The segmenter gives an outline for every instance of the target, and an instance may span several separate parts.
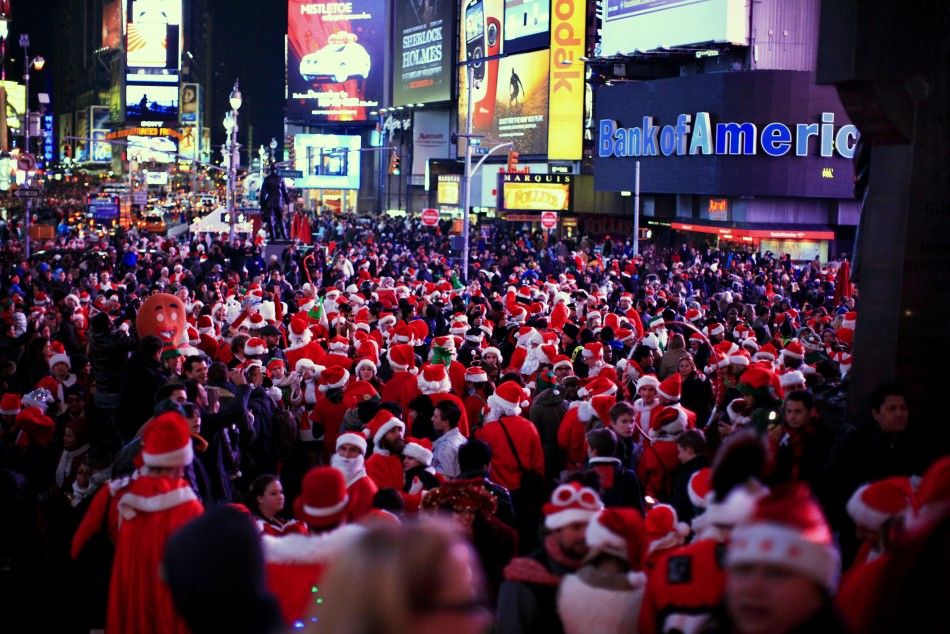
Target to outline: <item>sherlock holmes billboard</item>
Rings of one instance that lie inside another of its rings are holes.
[[[595,188],[602,191],[633,190],[636,161],[640,162],[640,188],[647,193],[703,194],[792,197],[851,198],[853,194],[853,155],[858,133],[845,114],[834,88],[814,85],[812,73],[789,71],[757,71],[709,74],[599,87],[594,100]]]

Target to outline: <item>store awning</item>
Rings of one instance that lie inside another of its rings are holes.
[[[670,228],[676,230],[712,234],[724,239],[739,239],[743,238],[760,239],[795,240],[835,240],[835,231],[829,227],[817,226],[804,229],[800,226],[776,224],[726,223],[717,223],[709,221],[684,223],[675,221],[669,223]],[[663,225],[668,223],[662,222],[656,222],[656,224]]]

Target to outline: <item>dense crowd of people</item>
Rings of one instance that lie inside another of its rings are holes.
[[[945,581],[950,477],[946,446],[918,432],[901,385],[880,386],[866,415],[854,419],[845,407],[856,323],[855,291],[834,263],[686,245],[634,254],[631,242],[603,236],[556,240],[513,224],[477,238],[467,281],[444,230],[423,228],[415,219],[327,215],[312,220],[312,244],[291,243],[268,257],[260,239],[229,245],[225,236],[141,237],[134,232],[105,237],[60,236],[27,262],[12,235],[1,249],[0,480],[6,517],[0,542],[0,588],[12,623],[64,632],[279,632],[286,628],[331,632],[849,632],[939,627],[942,585],[923,582],[928,571]],[[61,580],[60,610],[46,611],[51,579]]]

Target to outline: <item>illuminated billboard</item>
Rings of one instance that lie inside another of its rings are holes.
[[[551,0],[506,0],[504,12],[504,54],[510,54],[540,48],[548,47],[548,34],[550,22],[550,8]],[[584,0],[570,0],[558,2],[555,0],[555,4],[584,7]]]
[[[570,210],[571,200],[571,190],[573,179],[572,175],[556,174],[504,174],[500,176],[502,208],[506,210],[549,211],[565,212]]]
[[[127,66],[131,68],[161,68],[178,70],[180,62],[180,54],[182,43],[182,0],[133,0],[127,26]]]
[[[513,142],[514,149],[525,154],[543,154],[547,151],[549,78],[549,54],[547,49],[504,57],[484,62],[485,70],[480,81],[476,71],[471,94],[473,101],[473,132],[482,135],[481,145],[489,147],[506,142]],[[460,71],[459,117],[462,122],[466,117],[469,92],[466,88],[466,73],[464,66]]]
[[[8,80],[1,80],[0,85],[6,92],[6,117],[8,129],[15,129],[19,130],[23,120],[26,102],[24,85]]]
[[[140,136],[133,135],[126,137],[128,161],[170,163],[175,161],[178,148],[175,140],[166,136]]]
[[[288,0],[288,31],[286,49],[287,119],[295,122],[310,123],[365,121],[371,118],[369,112],[381,106],[383,91],[383,71],[388,37],[387,2],[380,0],[324,1]]]
[[[112,160],[111,144],[104,142],[106,135],[109,131],[110,123],[110,109],[106,106],[93,106],[88,110],[90,111],[89,118],[91,126],[91,130],[90,135],[92,140],[89,160],[99,162],[107,162]]]
[[[688,45],[713,43],[743,45],[748,45],[749,3],[745,0],[605,0],[599,55],[604,56],[632,54],[636,51],[644,51]]]
[[[198,121],[200,109],[200,85],[195,83],[183,83],[181,90],[180,110],[182,122],[194,123]]]
[[[357,135],[309,134],[296,134],[294,138],[295,161],[294,168],[302,172],[304,177],[295,179],[295,186],[299,188],[332,189],[358,189],[360,184],[360,156],[361,138]]]
[[[123,2],[120,0],[106,0],[103,5],[102,12],[102,25],[101,44],[102,48],[117,49],[120,47],[123,33],[122,28],[122,8]]]
[[[550,117],[548,131],[548,160],[581,160],[583,152],[583,131],[585,94],[584,65],[581,59],[585,53],[586,3],[581,0],[563,0],[554,2],[554,11],[551,17],[550,46]]]
[[[451,83],[454,13],[455,3],[439,3],[426,0],[397,0],[395,7],[395,66],[393,84],[393,105],[400,105],[446,101],[451,98]]]
[[[152,84],[145,85],[129,84],[126,87],[126,104],[125,119],[132,120],[174,121],[178,119],[179,109],[179,89],[177,85]]]

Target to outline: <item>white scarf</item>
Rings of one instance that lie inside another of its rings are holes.
[[[346,458],[334,453],[331,457],[331,466],[342,472],[345,478],[347,487],[351,486],[355,482],[366,475],[364,467],[364,456],[360,455],[353,458]]]
[[[57,487],[62,488],[66,478],[71,472],[72,466],[74,459],[82,457],[89,449],[90,445],[87,443],[75,450],[69,451],[64,449],[61,455],[55,474],[55,480]]]

